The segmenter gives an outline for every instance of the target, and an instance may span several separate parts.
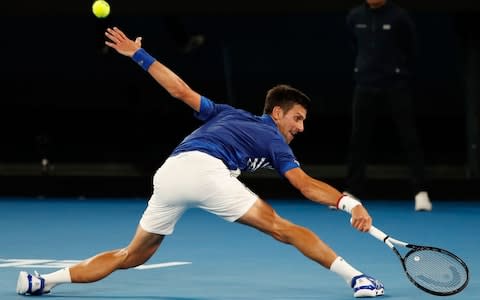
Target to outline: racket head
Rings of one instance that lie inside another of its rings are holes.
[[[409,248],[412,248],[405,256],[402,261],[404,269],[410,281],[419,288],[428,293],[439,296],[446,296],[455,294],[460,292],[467,286],[469,279],[469,271],[466,263],[456,255],[444,249],[434,247],[409,245]]]

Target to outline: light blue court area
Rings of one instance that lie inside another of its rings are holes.
[[[353,299],[351,290],[339,277],[307,259],[290,246],[282,244],[261,233],[242,225],[229,223],[198,209],[191,209],[179,222],[173,235],[166,238],[160,249],[147,264],[137,269],[118,271],[102,281],[91,284],[62,285],[55,288],[51,294],[42,297],[48,299],[117,299],[188,300],[253,299],[257,300],[280,299],[304,300],[319,299]],[[0,198],[0,300],[25,299],[29,297],[16,295],[15,290],[19,270],[48,272],[103,251],[125,246],[129,241],[146,204],[146,199],[50,199]],[[464,259],[470,268],[470,283],[464,291],[447,299],[480,299],[480,202],[444,201],[435,203],[432,213],[414,213],[412,201],[367,201],[366,205],[369,209],[376,226],[395,237],[409,242],[446,248]],[[384,299],[429,299],[440,298],[420,291],[407,280],[396,256],[384,244],[367,234],[359,233],[350,227],[348,215],[304,200],[271,201],[279,214],[296,223],[310,228],[354,266],[383,281],[386,288]]]

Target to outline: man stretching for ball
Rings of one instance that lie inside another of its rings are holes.
[[[176,223],[188,207],[195,206],[217,215],[228,221],[247,225],[267,234],[279,241],[294,246],[304,255],[340,276],[354,291],[354,297],[371,297],[383,295],[384,289],[380,282],[356,269],[339,256],[312,231],[297,225],[279,216],[269,204],[260,198],[237,179],[241,171],[253,171],[259,168],[272,168],[285,178],[308,199],[329,206],[335,206],[351,214],[352,226],[362,232],[368,231],[372,223],[371,218],[364,206],[358,201],[341,193],[333,187],[306,174],[301,168],[289,145],[297,134],[303,132],[310,100],[304,93],[287,85],[278,85],[267,91],[263,116],[257,116],[225,104],[218,104],[193,90],[171,70],[148,54],[141,46],[141,38],[132,40],[116,27],[106,29],[107,45],[123,55],[130,57],[154,78],[173,97],[182,101],[194,110],[196,117],[205,123],[184,139],[173,151],[156,173],[153,180],[154,189],[132,241],[125,248],[104,252],[68,268],[42,275],[20,272],[17,284],[17,293],[37,295],[49,292],[58,284],[95,282],[104,278],[116,270],[132,268],[143,264],[156,252],[166,235],[172,234]]]

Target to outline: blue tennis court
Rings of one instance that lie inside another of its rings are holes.
[[[52,293],[41,297],[60,299],[146,299],[169,300],[264,299],[353,299],[352,292],[340,278],[304,257],[292,247],[282,244],[263,234],[243,225],[229,223],[198,209],[192,209],[180,220],[173,235],[166,238],[158,252],[142,268],[118,271],[102,281],[90,284],[73,284],[56,286]],[[130,240],[148,199],[0,198],[0,226],[2,230],[0,242],[0,300],[25,299],[14,292],[19,270],[49,272],[102,251],[125,246]],[[434,202],[434,210],[430,213],[415,213],[411,201],[389,201],[385,200],[365,201],[377,227],[400,239],[410,242],[446,248],[464,259],[470,270],[470,283],[463,292],[447,298],[477,300],[480,294],[480,258],[479,253],[480,203],[473,201],[452,201]],[[309,227],[355,267],[381,280],[385,285],[385,299],[420,299],[439,298],[423,292],[412,285],[406,277],[396,256],[386,246],[369,235],[360,233],[350,227],[348,215],[307,201],[306,200],[269,200],[277,212],[295,223]]]

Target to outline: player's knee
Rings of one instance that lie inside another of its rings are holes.
[[[129,256],[129,252],[127,248],[123,248],[116,251],[114,255],[118,261],[119,268],[126,268],[125,266],[125,262],[126,262]]]
[[[145,254],[140,253],[137,251],[131,251],[131,250],[127,248],[123,248],[116,253],[116,256],[119,258],[120,262],[119,268],[122,269],[126,269],[135,267],[140,265],[144,263],[149,258],[144,255]]]
[[[290,237],[292,233],[292,228],[293,224],[282,218],[277,216],[273,221],[271,226],[272,230],[271,233],[272,237],[281,242],[288,244],[290,243]]]

